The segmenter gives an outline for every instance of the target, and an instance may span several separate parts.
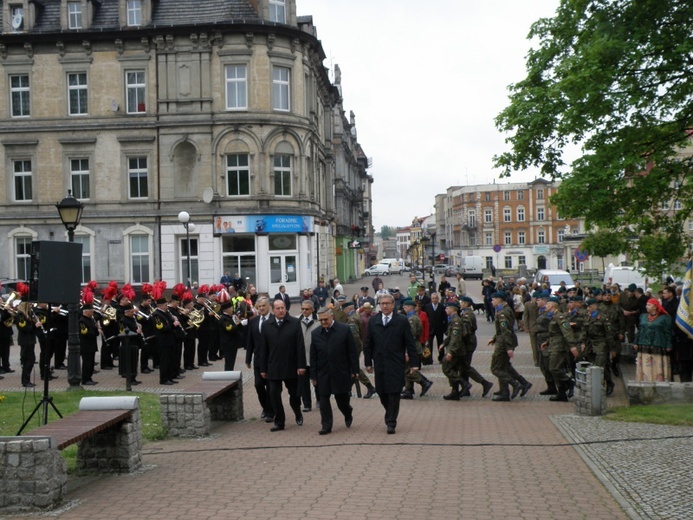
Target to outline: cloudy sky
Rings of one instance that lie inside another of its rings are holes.
[[[415,216],[432,214],[435,195],[454,185],[528,181],[535,177],[535,172],[521,172],[501,181],[492,166],[493,155],[507,149],[502,135],[494,127],[494,118],[507,104],[507,86],[524,78],[524,58],[531,44],[526,38],[531,24],[539,18],[553,16],[560,0],[297,0],[298,15],[312,15],[327,56],[325,67],[340,66],[345,110],[354,110],[359,141],[373,162],[370,173],[374,178],[374,227],[408,225]]]

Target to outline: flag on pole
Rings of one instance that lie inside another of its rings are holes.
[[[693,338],[693,303],[691,299],[691,286],[693,279],[693,259],[688,262],[680,301],[676,316],[676,325],[682,330],[691,338]]]

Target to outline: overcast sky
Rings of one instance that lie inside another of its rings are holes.
[[[492,156],[505,150],[504,137],[494,127],[494,118],[508,103],[507,86],[525,78],[525,57],[530,45],[526,37],[533,22],[540,18],[553,16],[560,0],[297,0],[298,15],[311,15],[327,57],[324,65],[331,69],[336,63],[341,68],[345,111],[354,110],[359,142],[374,164],[369,171],[373,178],[373,221],[376,232],[384,225],[407,226],[415,216],[432,214],[435,195],[454,185],[530,181],[536,172],[524,172],[502,180],[492,166]]]

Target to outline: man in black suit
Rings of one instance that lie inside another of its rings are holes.
[[[443,344],[444,336],[447,329],[447,317],[444,305],[440,301],[439,293],[435,292],[430,297],[431,301],[424,308],[429,320],[429,345],[432,352],[438,352],[438,360],[442,365],[442,360],[445,354],[444,350],[439,350]],[[436,339],[436,350],[434,350],[433,339]]]
[[[248,323],[248,330],[246,348],[246,366],[250,368],[254,358],[254,382],[255,388],[262,410],[261,416],[267,423],[274,422],[274,413],[269,396],[269,381],[262,377],[259,365],[259,357],[262,341],[262,332],[272,316],[270,313],[270,303],[268,297],[264,296],[258,298],[255,305],[258,315],[252,318]]]
[[[376,391],[385,410],[385,421],[388,434],[394,434],[396,428],[400,402],[400,396],[405,380],[405,366],[408,359],[411,372],[417,371],[419,364],[415,341],[407,318],[395,312],[395,304],[394,297],[390,294],[381,296],[380,301],[381,312],[373,316],[369,322],[364,347],[364,357],[366,369],[369,373],[375,372]]]
[[[351,387],[359,372],[359,356],[350,326],[335,321],[332,311],[329,307],[323,307],[318,312],[320,327],[315,328],[311,334],[310,362],[312,383],[318,392],[322,427],[318,434],[323,435],[331,433],[333,424],[333,415],[330,400],[330,395],[334,394],[337,405],[344,416],[346,428],[350,427],[353,421],[352,408],[349,403]]]
[[[419,285],[417,289],[417,294],[415,298],[413,299],[416,301],[421,301],[422,307],[424,309],[426,305],[430,303],[431,299],[426,293],[425,287],[423,285]]]
[[[298,377],[304,375],[306,371],[306,356],[303,335],[299,320],[287,314],[286,307],[282,300],[274,300],[273,305],[273,317],[263,326],[262,339],[260,346],[259,364],[261,376],[269,381],[269,394],[274,414],[274,425],[271,429],[272,432],[284,430],[286,417],[282,401],[282,383],[287,387],[290,405],[295,414],[296,423],[300,426],[304,425],[300,404],[300,395],[298,387]]]
[[[290,298],[286,293],[286,289],[284,285],[279,286],[279,292],[275,295],[274,300],[280,300],[284,302],[286,309],[287,313],[290,309],[291,303]]]

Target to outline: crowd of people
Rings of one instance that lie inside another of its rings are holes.
[[[453,402],[470,395],[476,382],[483,398],[495,387],[472,364],[477,344],[477,317],[481,311],[493,326],[491,372],[498,382],[492,401],[506,402],[525,395],[533,385],[512,366],[519,333],[527,333],[535,365],[541,369],[547,387],[539,393],[555,401],[567,401],[573,393],[575,364],[583,359],[603,368],[607,396],[614,391],[613,377],[619,377],[619,358],[623,342],[630,343],[637,354],[637,381],[691,381],[693,376],[693,341],[673,323],[681,294],[678,286],[665,286],[657,297],[633,285],[622,290],[617,284],[595,288],[561,286],[554,294],[547,284],[489,278],[482,280],[479,304],[469,295],[466,281],[458,274],[455,287],[442,276],[439,285],[427,288],[413,275],[406,290],[386,289],[378,276],[348,299],[339,280],[319,280],[316,287],[303,290],[299,299],[300,313],[295,317],[289,313],[292,302],[283,285],[274,296],[259,292],[239,276],[226,273],[219,284],[188,288],[179,283],[167,292],[165,282],[141,284],[139,296],[129,283],[119,288],[114,281],[101,290],[94,281],[83,289],[79,325],[82,385],[97,385],[94,375],[100,370],[113,370],[119,357],[130,356],[129,364],[119,360],[119,373],[138,385],[137,374],[158,371],[160,385],[175,385],[189,371],[221,361],[225,370],[233,370],[238,350],[244,348],[246,367],[254,369],[254,384],[264,419],[275,433],[287,428],[282,393],[285,387],[296,424],[303,425],[303,414],[316,406],[321,411],[321,435],[330,434],[334,423],[330,401],[332,395],[348,427],[354,422],[349,398],[354,390],[368,400],[377,394],[385,411],[386,432],[395,434],[400,400],[415,399],[417,385],[424,397],[434,384],[419,369],[437,360],[451,388],[443,399]],[[10,354],[15,328],[20,351],[21,385],[32,388],[36,342],[40,347],[39,377],[53,379],[57,370],[66,370],[67,314],[64,308],[26,302],[28,287],[19,283],[16,291],[2,307],[0,331],[0,371],[11,375]],[[124,335],[135,348],[121,350]],[[95,363],[100,344],[99,368]]]

